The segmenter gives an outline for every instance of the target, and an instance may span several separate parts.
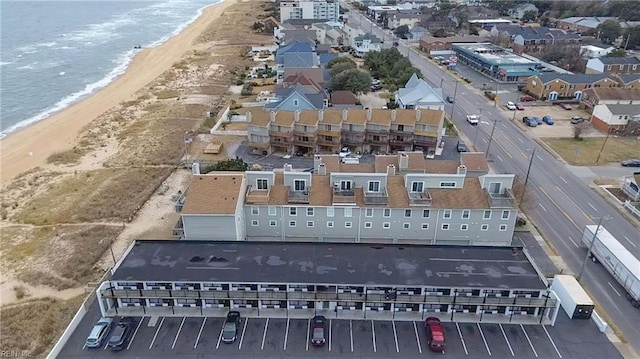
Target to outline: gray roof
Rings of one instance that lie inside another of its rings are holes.
[[[580,73],[574,74],[545,73],[538,75],[543,84],[545,84],[554,80],[558,79],[566,82],[570,84],[588,84],[592,83],[608,78],[615,82],[615,79],[609,74],[582,74]]]
[[[610,65],[631,64],[640,64],[640,60],[636,57],[599,57],[601,58],[597,58],[604,64]]]
[[[400,101],[405,105],[410,105],[432,103],[444,103],[442,97],[442,90],[434,88],[423,80],[418,78],[416,74],[413,74],[404,87],[399,89],[397,94]]]
[[[496,30],[507,33],[512,36],[521,36],[526,40],[557,40],[572,39],[577,40],[581,39],[581,35],[569,32],[559,29],[554,29],[547,27],[531,27],[515,25],[507,25],[495,25]]]
[[[283,55],[282,59],[282,63],[285,68],[306,68],[310,67],[319,66],[319,60],[317,54],[314,52],[311,53],[307,52],[288,52]]]
[[[512,247],[478,247],[347,243],[200,241],[143,241],[136,241],[113,275],[112,280],[126,281],[175,282],[279,283],[402,286],[419,286],[512,289],[542,289],[546,288],[532,265],[522,251],[512,251]]]
[[[611,113],[614,115],[621,115],[640,116],[640,104],[610,104],[606,105]]]
[[[622,80],[624,84],[628,84],[639,79],[640,79],[640,74],[621,74],[617,76]]]
[[[279,108],[282,102],[296,93],[307,100],[314,108],[319,110],[324,108],[324,100],[328,98],[328,94],[323,88],[319,91],[315,91],[301,84],[297,83],[294,85],[289,87],[277,89],[274,94],[281,100],[276,102],[267,102],[264,107],[266,109],[275,109]]]
[[[371,43],[382,43],[381,39],[374,35],[370,33],[368,33],[355,37],[354,41],[362,41],[367,39],[371,40]]]
[[[614,17],[570,17],[568,18],[558,20],[560,21],[570,23],[594,29],[600,24],[608,20],[619,21]]]

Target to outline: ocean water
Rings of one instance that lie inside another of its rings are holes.
[[[40,0],[34,1],[26,0],[10,1],[0,0],[0,137],[41,120],[107,85],[124,72],[136,52],[135,46],[156,47],[183,29],[197,18],[205,7],[216,3],[221,0],[98,1],[77,0],[61,1]]]

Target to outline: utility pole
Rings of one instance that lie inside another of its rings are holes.
[[[476,148],[476,141],[478,134],[482,116],[482,111],[483,109],[481,107],[478,117],[478,122],[476,125],[476,130],[475,135],[473,141],[473,143],[474,149],[478,150]]]
[[[450,120],[453,124],[453,114],[456,102],[457,89],[458,85],[458,81],[456,79],[455,83],[453,99],[453,101],[450,114]]]
[[[593,237],[588,248],[587,254],[586,255],[582,263],[581,268],[576,278],[577,281],[580,281],[582,275],[585,268],[586,263],[591,253],[593,247],[597,238],[597,236],[600,230],[602,223],[603,220],[607,220],[607,222],[610,218],[609,216],[605,216],[600,218]]]
[[[496,78],[495,83],[496,81],[496,92],[494,98],[494,107],[498,106],[497,105],[497,101],[499,100],[498,92],[499,94],[499,83]]]
[[[531,155],[528,167],[526,174],[524,185],[520,200],[520,204],[524,203],[523,202],[526,190],[526,186],[527,186],[531,168],[532,168],[532,165],[535,154],[536,148],[534,147]]]
[[[599,152],[596,160],[596,164],[598,163],[602,153],[605,147],[611,132],[611,130],[608,126],[607,129],[607,135]]]
[[[494,124],[491,132],[489,141],[487,149],[485,154],[485,158],[489,157],[488,156],[489,151],[492,141],[493,136],[497,122],[498,121],[494,119]]]

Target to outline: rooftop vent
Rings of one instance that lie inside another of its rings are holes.
[[[199,256],[195,256],[193,257],[188,261],[194,263],[205,261],[204,260],[205,258]]]
[[[211,256],[208,261],[208,263],[217,262],[217,263],[221,263],[228,262],[228,259],[227,259],[223,257]]]

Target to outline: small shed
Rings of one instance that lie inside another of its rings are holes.
[[[209,143],[204,150],[204,154],[219,154],[223,147],[223,143]]]

